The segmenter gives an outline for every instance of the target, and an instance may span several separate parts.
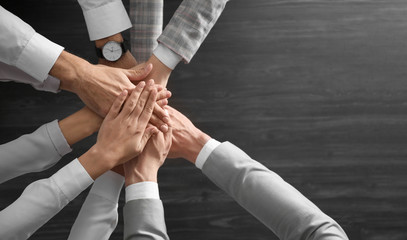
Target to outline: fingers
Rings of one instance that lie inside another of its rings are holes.
[[[146,127],[152,115],[154,108],[155,103],[156,105],[157,90],[153,87],[149,95],[144,108],[140,115],[138,123],[139,127],[144,128]]]
[[[171,97],[172,93],[165,88],[161,90],[160,90],[157,88],[158,93],[157,98],[157,100],[167,99]]]
[[[108,113],[106,117],[106,118],[111,119],[112,119],[116,118],[120,111],[121,107],[125,101],[128,94],[128,91],[126,90],[124,90],[116,99],[112,105],[109,112]]]
[[[126,117],[130,116],[136,107],[137,107],[139,98],[142,93],[144,88],[145,88],[145,82],[140,82],[132,92],[131,94],[127,99],[122,110],[121,115]]]
[[[167,105],[168,105],[168,100],[167,99],[163,99],[161,100],[157,100],[157,104],[159,107],[163,107]]]
[[[157,127],[160,131],[164,132],[164,133],[168,131],[168,125],[159,118],[153,113],[150,119],[150,123]]]
[[[169,120],[169,116],[168,112],[164,109],[157,103],[155,103],[154,110],[154,115],[163,122],[168,124]]]
[[[143,150],[145,146],[151,137],[152,136],[158,133],[159,131],[155,126],[149,125],[145,130],[142,138],[140,142],[140,145],[142,146]]]
[[[141,64],[131,69],[127,70],[125,72],[130,81],[135,81],[142,80],[148,76],[148,75],[151,71],[153,67],[151,63],[147,64]]]
[[[135,119],[139,119],[140,116],[144,110],[147,106],[147,103],[152,91],[155,90],[155,96],[157,92],[154,85],[154,81],[152,79],[147,82],[145,87],[139,98],[137,102],[137,106],[134,109],[132,113],[132,117]]]

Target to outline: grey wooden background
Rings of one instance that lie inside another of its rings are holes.
[[[351,239],[407,239],[407,80],[407,1],[403,0],[303,0],[232,0],[197,54],[189,65],[180,64],[171,76],[169,86],[174,95],[170,103],[189,116],[195,124],[219,141],[229,140],[280,175],[341,224]],[[183,160],[169,160],[159,172],[160,189],[165,208],[169,235],[173,239],[276,239],[273,233],[251,216],[203,176],[195,167]],[[0,87],[0,144],[9,141],[23,134],[32,132],[39,126],[56,118],[60,119],[79,109],[82,104],[75,95],[63,92],[56,95],[37,91],[22,84],[2,83]],[[93,44],[89,42],[80,6],[73,0],[46,1],[42,0],[8,1],[0,0],[0,4],[19,16],[48,38],[64,46],[70,51],[94,62]],[[26,186],[33,181],[47,177],[90,147],[96,138],[92,137],[74,146],[74,151],[62,159],[58,165],[45,172],[25,175],[0,185],[0,210],[18,197]],[[35,234],[31,239],[65,239],[87,193],[85,191]],[[181,2],[165,0],[165,16],[166,22]],[[121,220],[111,239],[121,239],[123,227]],[[120,215],[124,198],[123,194],[120,201]]]

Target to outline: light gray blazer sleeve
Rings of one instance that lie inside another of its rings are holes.
[[[158,39],[158,41],[182,57],[186,62],[190,62],[190,61],[216,22],[223,11],[228,0],[184,0],[178,8]]]
[[[298,191],[279,176],[258,162],[252,159],[240,149],[229,142],[225,142],[218,146],[211,154],[203,166],[202,170],[205,175],[240,204],[244,208],[258,219],[276,234],[280,239],[287,240],[310,239],[348,239],[342,228],[331,218],[325,214]]]
[[[60,160],[60,158],[72,150],[66,141],[59,127],[57,119],[54,121],[42,126],[32,133],[24,135],[10,142],[0,145],[0,183],[4,182],[20,175],[31,172],[37,172],[42,171],[52,166]]]
[[[166,228],[164,217],[164,209],[161,200],[155,199],[139,199],[127,202],[123,209],[124,213],[124,240],[167,240],[169,239]]]

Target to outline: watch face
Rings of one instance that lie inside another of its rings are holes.
[[[113,41],[109,41],[103,46],[102,53],[105,59],[109,61],[115,61],[119,59],[121,57],[122,53],[122,49],[120,43]]]

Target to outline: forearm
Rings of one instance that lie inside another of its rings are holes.
[[[91,135],[97,131],[102,123],[103,119],[87,107],[85,107],[80,110],[64,119],[59,122],[60,128],[68,144],[71,146],[77,142]]]
[[[131,27],[131,23],[125,8],[121,0],[78,0],[79,3],[83,11],[83,13],[87,27],[90,39],[92,41],[108,37],[121,32]]]
[[[19,18],[0,6],[0,30],[1,34],[0,39],[0,51],[1,49],[0,61],[18,68],[25,72],[41,83],[47,78],[50,70],[61,53],[64,48],[50,41],[41,35],[36,33],[34,29]]]
[[[294,188],[282,179],[279,176],[248,156],[242,151],[230,143],[224,143],[213,151],[203,166],[202,171],[207,176],[217,185],[227,193],[248,211],[274,232],[281,239],[347,239],[346,234],[336,222],[320,210],[310,201]]]
[[[108,240],[117,225],[118,219],[118,214],[117,209],[118,205],[118,201],[123,184],[124,178],[118,174],[108,171],[98,178],[96,179],[84,203],[83,204],[76,220],[72,227],[68,240],[81,240],[86,239]]]
[[[221,14],[228,0],[190,0],[188,1],[184,0],[178,8],[163,32],[158,39],[158,42],[161,43],[179,55],[186,62],[190,62],[190,61],[212,28]]]
[[[127,240],[146,239],[163,240],[167,240],[169,239],[166,228],[164,214],[164,208],[159,196],[158,184],[154,182],[137,182],[126,187],[126,203],[123,210],[124,216],[124,239]]]
[[[148,60],[151,56],[153,51],[157,46],[157,39],[162,32],[163,18],[163,10],[164,0],[130,0],[130,16],[132,23],[132,29],[130,33],[131,45],[132,52],[139,62],[144,62]]]
[[[20,175],[31,172],[42,171],[52,166],[61,159],[60,158],[71,151],[70,145],[67,142],[56,120],[52,122],[44,125],[39,128],[33,133],[24,135],[13,141],[0,145],[0,182],[6,181]]]
[[[9,206],[0,212],[0,236],[5,239],[25,239],[29,237],[39,228],[55,215],[81,192],[91,184],[92,180],[77,160],[74,160],[49,178],[37,181],[29,185],[18,199]]]
[[[6,82],[13,81],[13,82],[29,84],[37,90],[46,91],[56,93],[59,91],[60,81],[59,79],[53,77],[48,75],[48,76],[43,82],[39,81],[30,75],[21,70],[14,66],[4,63],[0,61],[0,82]]]
[[[89,68],[91,64],[85,60],[67,52],[63,51],[54,64],[49,73],[51,75],[61,80],[60,89],[76,93],[79,88],[80,81],[84,78],[84,73],[86,73]]]

